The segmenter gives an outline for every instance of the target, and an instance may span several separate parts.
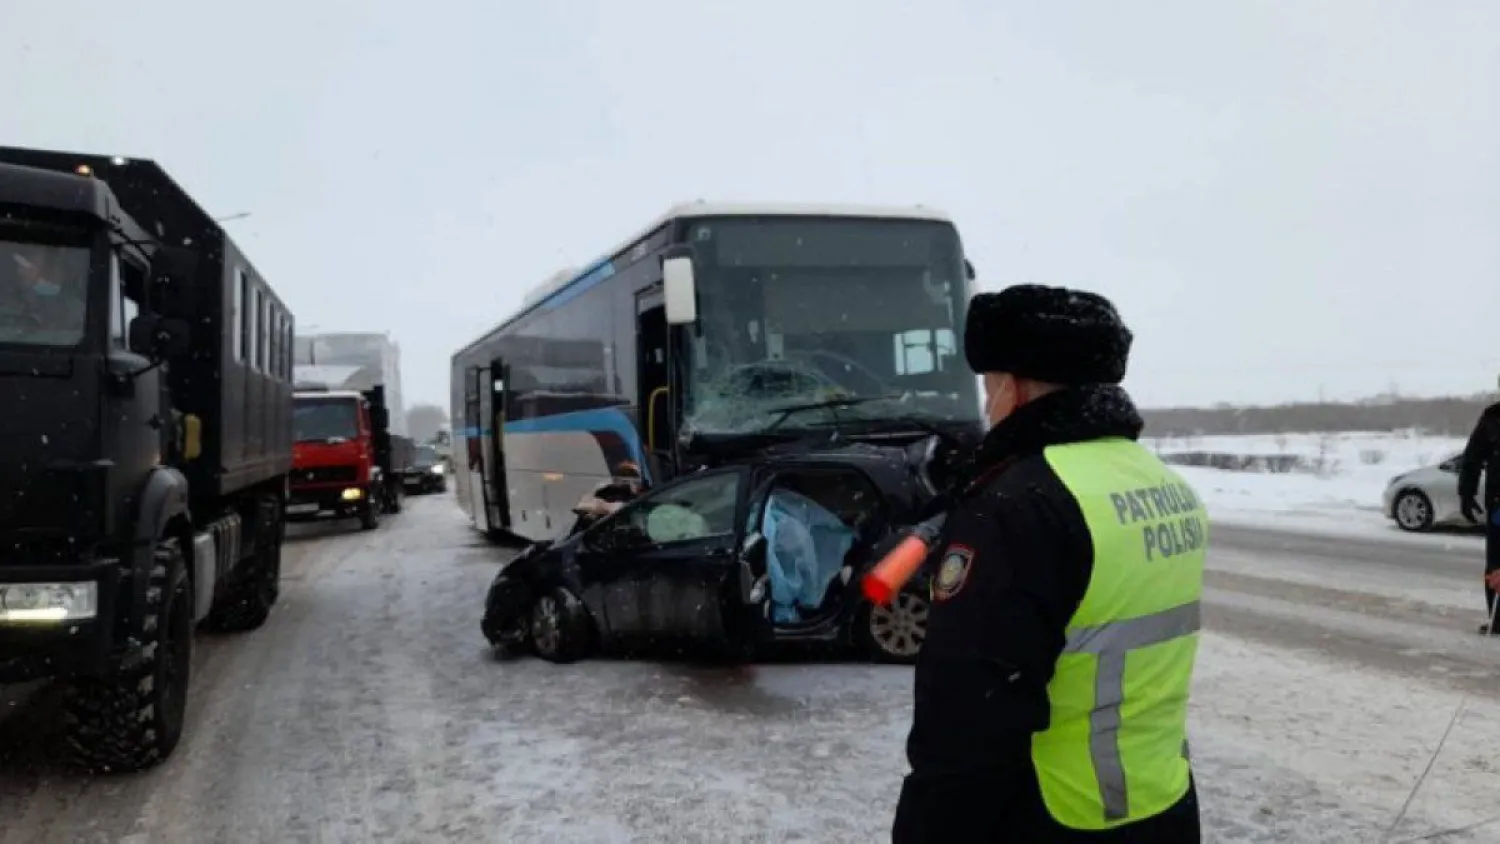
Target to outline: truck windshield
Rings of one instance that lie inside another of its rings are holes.
[[[802,412],[783,421],[779,428],[822,426],[836,418],[875,421],[900,417],[970,421],[979,419],[977,384],[959,353],[967,286],[961,243],[953,225],[939,221],[865,218],[749,217],[696,220],[687,233],[695,254],[700,328],[689,341],[684,413],[688,428],[707,433],[751,433],[778,423],[778,408],[836,398],[875,398]]]
[[[358,407],[355,400],[346,398],[300,399],[295,402],[294,417],[294,429],[296,442],[324,442],[355,439],[358,434]]]
[[[0,232],[0,343],[33,346],[70,347],[82,342],[85,333],[90,252],[88,246],[23,240],[8,232]]]
[[[414,456],[414,463],[419,467],[428,467],[439,463],[439,458],[434,448],[424,446],[420,446],[415,449]]]

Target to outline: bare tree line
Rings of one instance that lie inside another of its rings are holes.
[[[1210,408],[1164,408],[1143,410],[1147,436],[1170,436],[1232,434],[1265,434],[1303,432],[1380,431],[1416,428],[1433,435],[1467,436],[1482,410],[1497,399],[1492,393],[1465,397],[1425,398],[1399,398],[1381,397],[1358,402],[1315,402],[1256,407],[1221,405]]]

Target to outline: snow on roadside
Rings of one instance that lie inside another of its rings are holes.
[[[1427,436],[1408,431],[1387,432],[1144,438],[1141,442],[1160,455],[1200,452],[1266,456],[1291,455],[1302,459],[1305,470],[1281,473],[1222,470],[1192,466],[1174,466],[1200,492],[1215,522],[1280,530],[1380,538],[1457,548],[1477,540],[1465,532],[1414,535],[1399,531],[1381,510],[1381,494],[1393,476],[1441,461],[1462,450],[1463,439]]]
[[[1500,841],[1500,810],[1494,790],[1500,779],[1500,703],[1424,683],[1368,671],[1318,656],[1271,648],[1205,631],[1196,674],[1190,729],[1192,752],[1208,826],[1204,840],[1241,841],[1286,840],[1332,842],[1380,841],[1434,753],[1450,721],[1454,726],[1393,841],[1484,823],[1472,831],[1442,838],[1451,842]]]
[[[1294,455],[1311,462],[1321,461],[1332,474],[1373,477],[1383,479],[1397,473],[1440,462],[1463,449],[1465,440],[1458,437],[1426,435],[1412,430],[1392,431],[1349,431],[1343,432],[1157,437],[1143,437],[1142,442],[1158,453],[1183,452],[1216,452],[1263,456]]]

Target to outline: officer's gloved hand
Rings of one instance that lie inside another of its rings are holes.
[[[1470,522],[1476,524],[1480,523],[1484,511],[1480,508],[1476,496],[1461,496],[1460,505],[1460,510],[1463,517]]]

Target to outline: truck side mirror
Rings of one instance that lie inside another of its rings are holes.
[[[668,325],[688,325],[697,322],[695,277],[691,249],[678,244],[667,251],[662,262],[664,303]]]
[[[155,309],[164,313],[191,313],[193,309],[194,288],[192,282],[196,268],[197,255],[188,248],[161,246],[153,254],[151,259],[149,300]]]
[[[190,331],[187,323],[183,320],[163,317],[148,313],[139,315],[132,319],[128,329],[128,344],[131,351],[154,360],[161,360],[185,354],[190,348]]]
[[[388,429],[389,425],[389,410],[382,406],[371,407],[370,413],[372,425],[376,431],[380,431]]]
[[[965,272],[967,280],[972,281],[976,280],[976,276],[977,276],[975,268],[972,262],[965,258],[964,262]]]

